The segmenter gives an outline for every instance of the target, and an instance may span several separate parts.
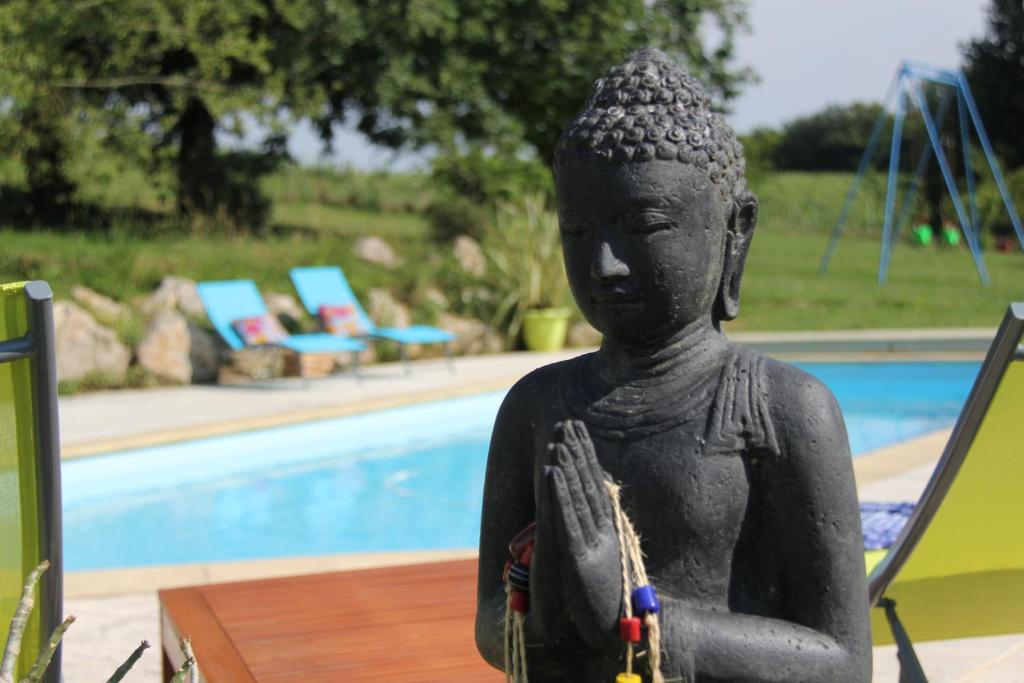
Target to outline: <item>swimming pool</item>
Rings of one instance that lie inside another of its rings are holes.
[[[341,418],[73,460],[63,463],[65,567],[74,570],[357,552],[474,547],[477,542],[486,450],[493,420],[504,391]],[[978,363],[817,363],[800,365],[833,388],[843,410],[854,455],[953,424],[977,372]]]

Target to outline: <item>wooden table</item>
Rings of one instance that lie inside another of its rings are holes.
[[[399,682],[500,682],[504,676],[483,661],[474,645],[476,560],[456,561],[211,585],[159,591],[165,682],[183,659],[178,643],[182,636],[190,635],[203,679],[211,683],[253,683],[381,681]]]

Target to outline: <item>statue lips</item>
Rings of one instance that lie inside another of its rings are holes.
[[[596,292],[591,295],[591,300],[601,308],[618,312],[631,312],[643,310],[644,305],[644,301],[634,294],[619,290],[604,290]]]

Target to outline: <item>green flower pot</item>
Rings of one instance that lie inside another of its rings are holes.
[[[557,351],[564,347],[567,333],[570,314],[570,310],[566,308],[547,308],[526,311],[523,322],[523,336],[526,347],[532,351]]]

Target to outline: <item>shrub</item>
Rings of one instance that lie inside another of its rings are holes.
[[[977,200],[982,234],[987,233],[995,235],[1009,235],[1013,233],[1013,227],[997,185],[989,174],[988,180],[978,187]],[[1010,196],[1019,216],[1024,220],[1024,214],[1020,213],[1024,207],[1024,166],[1009,173],[1004,176]]]
[[[427,209],[426,213],[431,225],[433,239],[440,244],[448,243],[460,235],[467,235],[479,240],[485,232],[485,226],[488,220],[487,213],[484,207],[465,197],[451,195],[434,200]]]
[[[505,328],[509,342],[517,338],[526,310],[565,305],[569,292],[564,266],[557,216],[547,208],[545,196],[537,193],[525,196],[519,203],[503,203],[498,206],[494,228],[489,232],[483,245],[495,282],[494,290],[505,295],[496,304],[493,325]]]

